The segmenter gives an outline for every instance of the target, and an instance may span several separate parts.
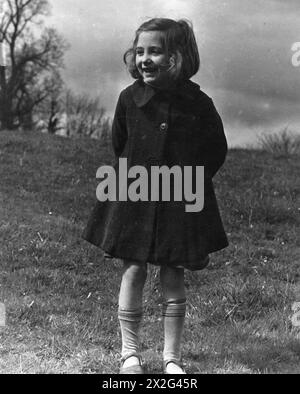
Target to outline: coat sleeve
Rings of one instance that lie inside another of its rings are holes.
[[[124,149],[127,139],[126,113],[124,90],[120,95],[118,100],[114,117],[112,127],[112,143],[114,152],[116,157],[120,157]]]
[[[211,177],[214,177],[223,164],[227,155],[228,147],[221,118],[214,105],[213,101],[210,99],[206,114],[207,116],[207,135],[205,151],[205,167]]]

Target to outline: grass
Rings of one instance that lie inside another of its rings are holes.
[[[109,149],[96,141],[83,138],[69,139],[32,132],[4,131],[0,133],[0,302],[5,303],[7,311],[7,326],[0,329],[0,373],[85,373],[117,373],[121,341],[117,317],[118,290],[121,278],[120,260],[104,261],[101,250],[83,241],[80,236],[95,201],[96,171],[101,164],[112,162],[112,155]],[[189,299],[183,345],[183,357],[190,373],[248,373],[300,373],[300,331],[291,324],[292,304],[300,300],[299,185],[300,158],[295,153],[279,158],[269,151],[232,149],[224,166],[214,180],[223,218],[231,246],[223,251],[213,254],[208,269],[195,273],[187,272],[185,280]],[[157,268],[150,265],[144,298],[145,316],[141,332],[142,349],[150,372],[160,373],[163,342],[160,312],[161,298]]]

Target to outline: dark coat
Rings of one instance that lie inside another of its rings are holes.
[[[155,202],[151,201],[133,201],[101,202],[97,201],[83,234],[84,239],[101,248],[112,256],[139,262],[147,262],[158,265],[181,266],[191,270],[196,270],[204,268],[202,260],[207,254],[224,248],[229,245],[224,231],[217,204],[212,179],[223,163],[227,152],[227,144],[221,119],[215,108],[211,98],[201,91],[198,85],[190,81],[183,83],[174,91],[158,91],[140,81],[137,81],[121,92],[117,105],[112,130],[113,147],[117,160],[115,166],[117,171],[119,157],[128,159],[128,168],[136,165],[145,166],[149,171],[151,166],[205,166],[204,205],[203,211],[190,213],[185,211],[186,201]]]

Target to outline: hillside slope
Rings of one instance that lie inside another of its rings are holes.
[[[95,176],[98,166],[111,163],[112,155],[107,147],[101,147],[99,141],[87,139],[70,139],[31,132],[0,132],[0,302],[5,303],[7,311],[7,326],[0,329],[0,373],[117,373],[120,342],[117,315],[118,290],[121,277],[119,260],[104,260],[102,252],[79,238],[94,203],[97,182]],[[300,164],[299,156],[276,160],[265,152],[236,149],[229,152],[226,163],[214,180],[224,223],[231,244],[228,248],[211,256],[211,265],[202,272],[185,274],[189,303],[184,338],[183,357],[190,373],[300,373],[300,354],[299,331],[291,322],[293,302],[300,301],[300,244],[299,240],[300,186],[299,182]],[[145,314],[142,336],[142,347],[150,371],[159,373],[161,366],[159,355],[163,345],[160,309],[161,300],[157,268],[151,266],[144,295]]]

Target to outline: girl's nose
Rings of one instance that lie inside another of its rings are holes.
[[[151,63],[151,60],[148,55],[145,55],[142,61],[143,61],[143,64],[147,65]]]

